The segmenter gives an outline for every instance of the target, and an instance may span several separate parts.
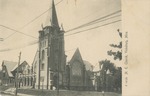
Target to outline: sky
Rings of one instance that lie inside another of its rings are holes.
[[[4,60],[6,60],[18,62],[19,51],[20,52],[22,52],[21,58],[21,62],[25,60],[31,65],[33,61],[33,59],[38,48],[38,44],[30,45],[29,47],[29,44],[33,43],[38,41],[38,31],[42,29],[40,25],[46,26],[50,24],[50,22],[51,10],[50,10],[31,23],[24,27],[23,26],[25,25],[47,10],[51,7],[51,0],[0,0],[0,25],[4,25],[34,37],[30,37],[10,30],[0,26],[0,38],[4,38],[4,41],[0,41],[0,63]],[[79,49],[83,59],[90,62],[92,65],[96,66],[95,69],[99,69],[98,62],[102,60],[108,59],[115,63],[116,66],[120,66],[122,65],[120,61],[118,60],[114,61],[112,56],[107,56],[107,51],[113,49],[114,51],[118,50],[110,47],[109,44],[117,44],[119,43],[121,39],[117,33],[117,29],[121,29],[121,22],[117,22],[112,24],[83,32],[78,34],[67,36],[65,36],[65,49],[67,57],[67,60],[70,60],[73,54],[78,47]],[[59,2],[60,2],[56,7],[57,14],[58,20],[60,27],[62,24],[65,31],[66,31],[96,19],[107,15],[119,10],[121,10],[121,1],[119,0],[61,0],[54,0],[55,4]],[[66,33],[66,35],[90,28],[103,25],[104,24],[111,22],[115,20],[120,20],[122,16],[92,25],[88,27],[81,28],[77,30]],[[7,37],[12,34],[13,32],[14,34],[8,38]],[[2,50],[6,50],[4,51],[2,53]],[[35,37],[37,38],[32,38]],[[12,50],[7,50],[10,49]]]

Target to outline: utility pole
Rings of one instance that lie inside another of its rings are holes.
[[[39,62],[38,67],[39,65],[38,71],[39,69],[38,74],[38,89],[40,89],[40,85],[41,87],[40,83],[41,84],[40,82],[41,78],[40,79],[41,74],[40,76],[41,72],[41,55],[40,57],[41,53],[41,36],[39,34]],[[39,30],[39,32],[40,32],[40,31]]]
[[[49,61],[50,57],[50,53],[49,55],[50,51],[50,41],[49,43],[50,39],[50,32],[49,30],[48,36],[48,40],[47,53],[48,58],[47,56],[48,59],[47,62],[48,62],[47,67],[47,89],[49,89],[49,85],[50,77],[50,69],[49,71],[50,66],[49,68],[50,64],[49,66],[50,62],[49,63],[50,59]]]
[[[15,96],[17,96],[17,95],[18,91],[17,93],[18,89],[18,71],[20,70],[18,70],[20,63],[21,55],[21,51],[19,54],[19,58],[17,70],[16,83],[16,87]]]

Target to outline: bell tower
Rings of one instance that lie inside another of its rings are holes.
[[[64,30],[62,30],[60,29],[58,21],[55,7],[54,0],[52,0],[52,7],[50,20],[51,24],[52,25],[48,26],[42,27],[42,30],[39,31],[39,58],[38,73],[37,75],[38,89],[44,88],[42,89],[51,89],[53,85],[55,87],[63,86],[63,81],[66,61],[66,57],[64,49]]]

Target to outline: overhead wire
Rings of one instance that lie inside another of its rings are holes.
[[[50,8],[43,12],[43,13],[36,17],[28,23],[23,26],[22,28],[26,27],[27,26],[40,17],[46,13],[51,9],[53,8],[51,6]],[[57,5],[63,1],[64,0],[61,0],[61,1],[55,4],[56,5]]]
[[[72,31],[75,30],[79,29],[80,28],[86,27],[104,21],[120,16],[120,15],[113,16],[113,17],[107,18],[108,17],[117,13],[121,11],[117,11],[102,17],[95,20],[93,20],[87,23],[83,24],[81,26],[77,28],[76,26],[75,28],[74,27]],[[85,32],[85,31],[93,30],[94,29],[114,23],[121,21],[121,20],[113,21],[113,22],[107,23],[99,26],[93,27],[92,28],[86,29],[85,30],[78,31],[71,34],[65,35],[64,36],[76,35],[75,34],[78,34],[78,33]],[[2,26],[13,31],[15,31],[23,34],[37,39],[36,37],[30,36],[31,35],[26,34],[16,30],[18,30],[13,29],[6,26]],[[71,32],[71,30],[70,30],[64,33],[64,34]],[[33,44],[28,44],[28,46],[33,45]],[[100,20],[100,21],[96,21],[96,20]],[[35,45],[36,43],[34,43]],[[1,49],[0,52],[1,52]],[[105,19],[106,18],[106,19]],[[75,29],[76,28],[76,29]]]
[[[115,23],[120,21],[122,20],[118,20],[105,24],[98,26],[87,29],[76,32],[71,34],[66,35],[64,36],[68,36],[76,34],[87,31],[95,29],[101,27]]]
[[[17,30],[11,28],[4,25],[0,25],[1,26],[13,31],[15,31],[15,34],[17,32],[25,35],[30,37],[38,39],[36,37],[26,34]],[[81,28],[92,25],[97,23],[111,19],[122,15],[117,15],[106,19],[104,19],[100,21],[94,22],[91,24],[85,26],[79,27]],[[13,35],[12,33],[11,35],[10,35],[6,38],[4,39],[6,39]],[[80,28],[75,28],[78,29]],[[66,31],[69,32],[71,31]],[[72,29],[72,31],[73,31],[73,30]],[[66,32],[65,31],[65,33],[66,33]],[[73,32],[73,34],[74,34],[74,33]]]
[[[102,19],[110,16],[118,13],[122,11],[121,10],[117,10],[119,11],[116,11],[105,16],[99,18],[91,21],[87,23],[81,25],[71,29],[67,30],[66,33],[74,30],[79,28],[83,26],[85,26],[92,23]]]
[[[105,21],[113,18],[121,16],[122,15],[117,15],[112,17],[104,19],[103,19],[99,21],[94,22],[83,26],[77,28],[73,30],[72,31],[79,29],[82,28],[92,25]],[[66,31],[68,32],[64,32],[66,33],[71,32],[71,31]]]
[[[13,48],[11,48],[1,49],[0,52],[2,52],[14,50],[27,47],[28,46],[34,45],[38,43],[38,41],[32,41],[34,42],[30,42],[30,43],[19,47]]]
[[[20,30],[24,28],[36,20],[49,11],[52,7],[51,7],[45,11],[41,14],[36,17],[26,24],[20,28]],[[16,33],[18,32],[15,32],[11,34],[5,38],[3,39],[5,40],[9,38],[15,34]],[[55,4],[56,5],[57,5],[63,1],[64,0],[61,0],[61,1]],[[27,35],[26,34],[26,36],[27,36]],[[31,37],[31,36],[30,35],[30,37]]]
[[[101,27],[115,23],[120,21],[122,20],[118,20],[108,23],[98,26],[94,27],[84,30],[76,32],[71,34],[65,35],[63,36],[68,36],[76,34],[83,32],[84,32],[95,29]],[[27,46],[33,45],[38,43],[39,42],[34,42],[36,43],[28,44]],[[3,49],[1,50],[0,51],[1,52],[8,51],[12,49],[7,50]],[[25,47],[25,46],[24,45],[24,47]]]
[[[95,22],[88,24],[82,27],[84,27],[89,26],[95,24],[100,23],[100,22],[108,20],[114,18],[121,16],[122,15],[117,15],[113,16],[109,18],[103,19],[99,21],[95,21]],[[81,26],[80,28],[82,28]]]
[[[101,17],[95,20],[90,21],[91,22],[86,23],[72,29],[71,29],[65,32],[65,33],[68,33],[69,32],[80,28],[82,28],[86,26],[89,26],[93,24],[95,24],[110,19],[120,16],[120,15],[114,16],[109,18],[106,18],[110,16],[119,13],[121,10],[119,10],[105,16]],[[24,27],[21,27],[23,28],[44,14],[50,9],[53,8],[52,7],[47,10],[25,25]],[[23,33],[23,32],[20,32],[16,30],[12,30],[12,31],[15,31],[14,33],[10,34],[8,37],[5,38],[4,40],[8,39],[10,37],[15,34],[16,32]],[[56,5],[62,2],[63,0],[62,0],[56,4]],[[5,26],[5,28],[12,29],[12,28],[9,28],[9,27]],[[26,36],[29,36],[27,33]],[[33,36],[30,36],[30,37],[33,37]],[[105,17],[106,19],[104,19]],[[100,21],[98,21],[99,19]],[[4,27],[4,25],[3,26]],[[103,19],[103,20],[102,19]],[[34,38],[35,38],[35,37]]]
[[[31,35],[26,34],[17,30],[14,29],[4,25],[0,25],[0,26],[5,28],[16,32],[27,36],[31,37],[35,39],[37,39],[37,38]]]

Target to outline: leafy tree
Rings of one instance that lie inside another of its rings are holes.
[[[118,91],[122,92],[121,91],[122,87],[122,69],[123,68],[119,67],[115,69],[114,78],[114,86],[117,90]],[[116,44],[110,44],[111,47],[121,49],[115,52],[111,50],[106,52],[108,53],[107,54],[114,57],[114,60],[118,60],[116,59],[122,60],[122,41],[120,41],[118,45]],[[118,31],[120,38],[122,38],[122,34],[118,28],[117,32]]]
[[[113,81],[111,80],[112,81],[108,81],[108,77],[107,74],[108,76],[107,71],[109,70],[112,76],[115,74],[115,68],[114,63],[113,63],[109,60],[106,59],[99,62],[99,64],[103,66],[101,69],[100,75],[102,79],[101,78],[101,82],[102,90],[107,91],[109,91],[107,90],[111,88],[108,88],[108,86],[110,83],[111,82]],[[110,86],[111,86],[112,85],[110,85]]]
[[[110,46],[114,48],[118,48],[121,49],[121,51],[119,51],[115,52],[111,50],[106,52],[108,53],[107,54],[111,56],[114,56],[114,60],[118,60],[116,59],[122,60],[122,42],[121,40],[118,45],[116,44],[110,44]],[[117,32],[118,31],[120,38],[122,38],[122,34],[118,28]]]
[[[117,70],[116,71],[114,75],[114,86],[116,89],[116,90],[121,92],[122,86],[122,69],[123,68],[119,67],[115,69]]]
[[[115,70],[114,62],[113,64],[110,60],[105,59],[105,60],[100,61],[99,64],[103,65],[102,71],[103,70],[107,71],[109,69],[113,74]]]
[[[121,93],[122,85],[122,68],[120,67],[115,67],[114,63],[113,63],[109,60],[105,59],[107,60],[103,60],[99,62],[99,64],[104,66],[103,67],[101,70],[101,74],[102,82],[101,80],[102,84],[103,90],[106,90],[106,85],[111,83],[107,82],[106,81],[106,73],[109,68],[110,74],[111,72],[112,80],[113,84],[112,85],[115,90],[116,88],[116,91],[120,91]],[[116,60],[118,60],[116,59],[122,60],[122,41],[120,41],[118,45],[116,44],[110,44],[111,47],[121,49],[115,52],[111,50],[107,51],[107,53],[109,56],[113,56],[115,61]],[[118,28],[117,32],[118,31],[120,38],[122,38],[122,34],[119,30]]]
[[[101,70],[101,74],[102,82],[101,80],[102,84],[103,90],[106,90],[106,85],[109,84],[110,84],[110,83],[106,81],[106,77],[107,79],[106,74],[108,73],[106,73],[108,69],[110,71],[112,78],[112,83],[113,81],[112,85],[109,86],[113,86],[114,89],[116,89],[116,91],[121,91],[122,85],[122,68],[121,67],[117,67],[113,64],[115,63],[113,63],[109,60],[105,59],[107,60],[103,60],[99,62],[100,65],[104,65],[103,66]]]

